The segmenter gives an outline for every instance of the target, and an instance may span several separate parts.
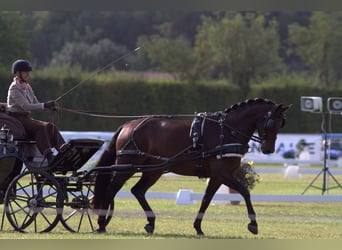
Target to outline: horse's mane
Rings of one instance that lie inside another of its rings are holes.
[[[236,110],[240,108],[243,108],[250,105],[261,104],[268,104],[273,105],[275,104],[271,101],[267,99],[256,98],[254,99],[249,99],[242,102],[240,102],[229,107],[224,110],[225,113],[229,113],[231,111]]]

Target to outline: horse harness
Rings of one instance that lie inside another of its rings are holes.
[[[204,145],[200,143],[204,133],[203,132],[204,125],[206,121],[217,122],[220,128],[219,142],[219,146],[215,147],[221,149],[219,157],[222,158],[226,153],[237,154],[242,155],[246,153],[246,146],[242,147],[235,147],[238,145],[243,145],[239,143],[224,144],[225,135],[224,134],[224,130],[227,129],[229,130],[231,135],[234,137],[241,133],[224,123],[227,117],[226,113],[220,111],[213,114],[218,117],[218,121],[209,117],[207,113],[198,113],[195,117],[193,121],[191,126],[189,135],[193,143],[193,149],[199,149]],[[231,152],[222,152],[224,151],[228,151],[224,148],[229,148]],[[248,145],[247,148],[248,151]]]
[[[189,136],[192,142],[193,143],[183,150],[170,158],[154,155],[140,150],[134,139],[134,133],[145,123],[152,118],[156,118],[156,116],[149,116],[144,119],[135,127],[130,139],[121,149],[117,151],[117,155],[132,155],[143,156],[164,161],[160,166],[161,169],[167,169],[172,163],[179,163],[176,158],[190,152],[196,152],[195,157],[188,159],[188,161],[196,160],[196,167],[199,178],[206,177],[203,166],[203,159],[214,156],[218,159],[221,159],[225,157],[242,157],[248,150],[249,146],[237,143],[224,144],[224,130],[228,128],[224,122],[226,119],[226,113],[222,112],[216,112],[214,116],[218,116],[218,120],[208,118],[208,113],[199,113],[195,115],[190,128]],[[203,148],[202,140],[204,132],[204,125],[207,120],[218,122],[220,128],[219,145],[211,149],[204,151]],[[135,149],[125,149],[131,143],[134,145]],[[236,135],[235,131],[230,128],[232,136]],[[148,164],[145,169],[148,170]]]
[[[187,147],[172,157],[170,158],[154,155],[140,150],[134,139],[134,134],[142,124],[146,123],[149,119],[156,118],[165,118],[165,116],[150,116],[146,117],[135,127],[130,139],[121,149],[117,151],[117,155],[134,155],[143,156],[164,161],[159,165],[155,165],[151,166],[151,171],[157,168],[168,172],[168,168],[173,164],[180,164],[177,158],[190,152],[195,152],[195,156],[191,158],[187,159],[187,161],[196,161],[196,167],[199,178],[206,177],[203,166],[203,160],[206,158],[215,156],[217,159],[221,159],[225,157],[243,157],[246,152],[248,152],[249,144],[234,143],[224,144],[225,134],[225,129],[229,129],[231,137],[238,137],[239,135],[249,140],[252,140],[261,143],[267,139],[267,131],[274,129],[275,123],[279,118],[273,116],[273,110],[266,112],[264,119],[264,130],[261,138],[255,135],[249,136],[234,128],[225,123],[227,116],[226,112],[219,111],[212,114],[202,113],[197,113],[192,122],[189,133],[192,144]],[[204,133],[204,126],[206,121],[217,123],[220,129],[219,140],[219,144],[214,148],[204,151],[203,148],[202,140]],[[132,150],[128,149],[124,149],[131,143],[137,148]],[[281,116],[282,122],[281,127],[283,127],[285,123],[285,118]],[[148,171],[149,167],[148,165],[144,171]],[[213,116],[217,119],[212,118]]]
[[[190,136],[192,143],[192,149],[197,150],[201,152],[201,157],[197,159],[196,167],[199,178],[206,177],[203,166],[203,159],[209,157],[214,156],[218,159],[221,159],[225,157],[242,157],[248,150],[249,146],[238,143],[233,143],[225,144],[224,141],[225,137],[224,130],[228,126],[223,122],[226,120],[227,114],[220,111],[213,114],[218,117],[218,120],[213,119],[209,118],[207,113],[199,113],[195,116],[191,125],[190,132],[189,136]],[[204,130],[203,130],[206,120],[212,121],[218,123],[220,130],[219,141],[219,145],[209,150],[205,151],[202,150],[203,146],[201,143],[201,139],[203,138]],[[230,132],[233,137],[237,136],[236,135],[236,131],[229,128]]]

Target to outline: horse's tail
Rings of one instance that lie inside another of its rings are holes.
[[[112,176],[112,172],[103,172],[99,171],[96,178],[95,184],[93,204],[93,208],[96,210],[106,209],[107,207],[106,203],[111,201],[107,201],[109,198],[108,191],[107,191],[111,181]],[[116,159],[116,142],[119,134],[123,126],[120,126],[116,131],[109,144],[101,156],[95,167],[108,166],[114,164]]]

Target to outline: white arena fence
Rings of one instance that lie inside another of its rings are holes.
[[[263,194],[251,194],[251,200],[258,202],[342,202],[342,195],[295,195]],[[195,201],[201,201],[203,197],[203,193],[196,193],[189,190],[181,189],[177,192],[146,192],[146,199],[166,199],[175,200],[177,205],[190,205],[195,204]],[[216,201],[218,205],[220,201],[224,202],[235,201],[243,201],[243,197],[239,194],[230,194],[216,193],[213,198],[214,204]],[[136,198],[128,191],[119,191],[116,197],[119,198]]]

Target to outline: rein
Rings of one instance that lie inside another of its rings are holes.
[[[140,118],[159,117],[171,118],[174,117],[192,117],[195,115],[185,114],[174,114],[170,115],[166,114],[154,115],[128,115],[122,114],[101,112],[91,111],[78,110],[72,109],[68,109],[59,107],[58,110],[66,112],[89,116],[93,117],[104,118],[123,119],[135,119]]]
[[[164,118],[183,117],[194,117],[194,115],[192,114],[174,114],[166,115],[168,114],[154,115],[126,115],[114,113],[101,112],[91,111],[80,110],[70,109],[59,107],[57,110],[71,113],[93,117],[103,118],[120,119],[129,119],[148,118],[152,117],[161,118],[166,117]],[[219,121],[218,121],[214,119],[204,116],[204,119],[213,122],[220,124],[221,127],[225,127],[237,133],[246,138],[259,143],[262,143],[263,139],[258,136],[252,135],[253,136],[248,136],[237,129],[230,126],[231,125],[225,124],[220,118]],[[220,115],[224,114],[221,112],[217,112],[216,111],[216,115],[220,116],[217,113],[222,114]]]

